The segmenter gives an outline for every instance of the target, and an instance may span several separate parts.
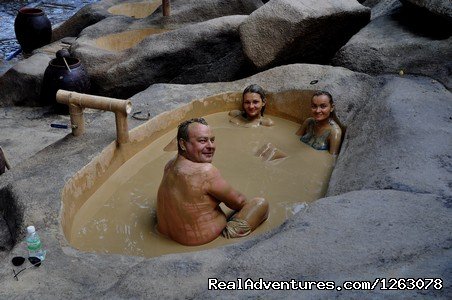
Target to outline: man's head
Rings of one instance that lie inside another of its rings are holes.
[[[177,139],[178,143],[178,153],[191,161],[201,163],[208,163],[212,162],[213,157],[215,150],[214,137],[211,130],[206,121],[202,118],[195,118],[182,122],[178,127]]]

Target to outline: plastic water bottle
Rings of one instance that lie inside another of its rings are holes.
[[[38,257],[41,261],[45,259],[45,255],[46,253],[47,252],[43,251],[42,246],[39,235],[37,233],[34,226],[28,226],[27,229],[27,235],[26,240],[27,248],[29,253],[29,257]]]

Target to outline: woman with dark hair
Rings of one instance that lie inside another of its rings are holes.
[[[266,104],[266,100],[265,93],[262,87],[256,84],[252,84],[247,87],[243,92],[242,97],[242,110],[234,110],[228,113],[231,117],[230,122],[239,125],[247,127],[255,127],[260,125],[269,126],[273,126],[273,121],[270,119],[263,116],[265,109]]]
[[[317,150],[326,150],[333,155],[337,155],[339,152],[341,141],[342,132],[340,127],[336,122],[337,118],[335,115],[334,108],[335,110],[333,99],[331,94],[325,91],[319,91],[313,94],[311,101],[311,110],[312,116],[304,121],[302,125],[296,133],[300,138],[301,141]]]

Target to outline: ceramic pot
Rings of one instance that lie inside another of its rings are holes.
[[[57,58],[51,60],[45,71],[43,81],[41,93],[41,101],[43,105],[53,105],[56,113],[64,114],[68,114],[68,106],[56,102],[56,92],[60,89],[82,93],[89,93],[90,87],[90,82],[89,77],[84,67],[81,63],[79,59],[72,57],[62,56],[57,53]]]
[[[28,53],[32,52],[34,50],[47,44],[51,41],[52,31],[51,23],[45,14],[41,9],[24,7],[19,10],[15,20],[14,26],[16,37],[21,47],[23,52]]]

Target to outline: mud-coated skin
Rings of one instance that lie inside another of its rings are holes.
[[[311,99],[311,111],[312,117],[305,120],[296,133],[296,135],[301,136],[303,141],[306,134],[310,135],[309,140],[315,140],[315,143],[308,143],[309,145],[318,150],[328,150],[330,154],[335,155],[339,154],[342,133],[341,129],[332,118],[334,108],[334,104],[332,104],[330,99],[325,95],[321,95],[315,96]],[[316,146],[317,144],[321,144],[320,146]]]
[[[253,230],[268,217],[268,202],[260,197],[249,200],[242,194],[234,189],[221,175],[218,169],[210,163],[215,149],[214,138],[209,127],[198,123],[189,125],[189,141],[179,141],[182,151],[173,159],[166,164],[163,177],[157,194],[157,228],[159,232],[184,245],[199,245],[207,243],[218,237],[227,224],[227,217],[218,205],[222,202],[231,209],[238,212],[233,217],[245,220]]]
[[[266,99],[262,97],[259,93],[251,92],[247,92],[242,95],[242,110],[234,110],[229,112],[229,116],[231,116],[230,122],[234,124],[246,127],[256,127],[260,125],[267,126],[273,126],[274,122],[269,118],[263,116],[263,111],[266,104]]]

